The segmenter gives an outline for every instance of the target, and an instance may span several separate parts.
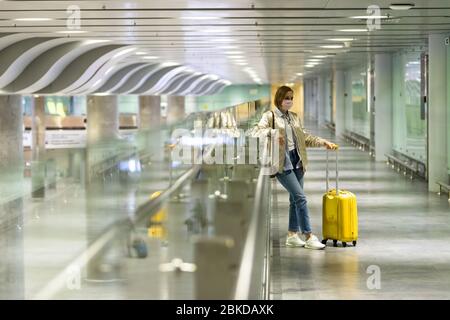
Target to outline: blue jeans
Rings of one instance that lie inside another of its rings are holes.
[[[277,174],[276,177],[283,187],[288,191],[290,195],[289,199],[290,203],[289,210],[289,231],[294,232],[310,233],[311,229],[306,197],[303,188],[303,178],[304,174],[303,167],[299,169],[289,170]],[[290,158],[292,163],[296,163],[300,160],[296,150],[295,149],[289,152]]]

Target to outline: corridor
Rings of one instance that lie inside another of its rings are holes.
[[[300,248],[286,248],[285,243],[288,221],[289,196],[278,181],[273,189],[273,202],[274,209],[272,217],[273,256],[271,297],[275,299],[450,299],[450,227],[449,204],[445,196],[440,197],[435,193],[427,191],[427,184],[420,180],[411,180],[383,163],[373,162],[368,153],[359,150],[342,140],[338,140],[341,146],[339,154],[339,188],[351,191],[357,196],[359,221],[359,238],[356,248],[350,244],[344,249],[339,242],[337,248],[333,247],[332,241],[328,241],[326,251],[317,251]],[[308,171],[305,176],[305,187],[313,230],[321,240],[322,228],[322,196],[325,192],[326,150],[308,149],[310,163]],[[309,123],[307,127],[312,134],[334,141],[335,137],[328,128],[318,128],[317,124]],[[380,268],[380,289],[369,289],[373,283],[373,266]],[[330,154],[330,185],[334,188],[335,166],[334,154]]]

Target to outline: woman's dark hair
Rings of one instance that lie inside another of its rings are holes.
[[[293,92],[293,91],[290,87],[286,86],[282,86],[277,89],[274,100],[275,106],[279,108],[282,106],[282,102],[288,92]]]

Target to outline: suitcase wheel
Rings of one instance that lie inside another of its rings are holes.
[[[328,240],[329,239],[323,239],[322,242],[322,244],[326,245],[326,244]]]
[[[355,246],[357,245],[357,241],[353,241],[352,243],[354,247]]]
[[[333,247],[337,247],[338,245],[337,244],[337,240],[333,240]]]
[[[346,242],[342,242],[342,246],[345,247],[347,247],[347,243]]]

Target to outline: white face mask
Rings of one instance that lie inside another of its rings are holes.
[[[291,100],[285,100],[287,99],[283,100],[282,105],[282,107],[286,109],[286,110],[290,110],[288,109],[292,108],[293,104],[293,101]]]

